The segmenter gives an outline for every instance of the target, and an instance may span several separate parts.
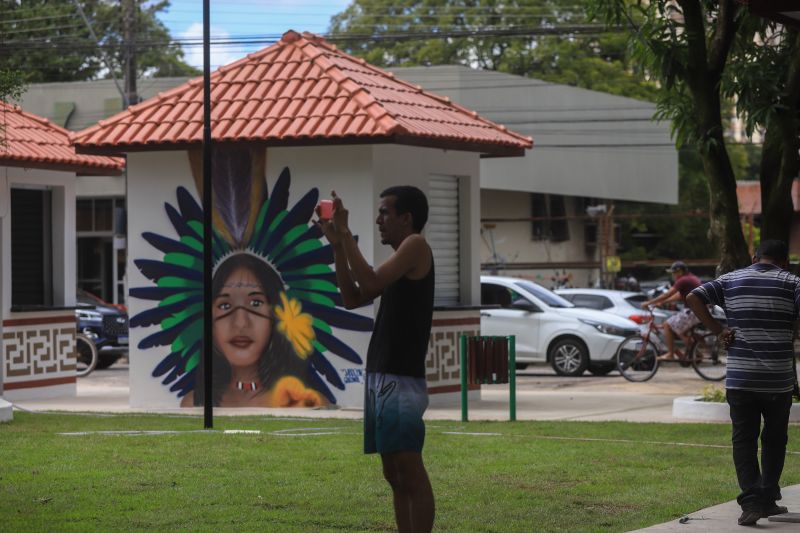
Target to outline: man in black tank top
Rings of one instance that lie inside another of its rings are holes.
[[[434,501],[432,489],[421,456],[425,432],[422,416],[428,404],[425,365],[433,312],[434,270],[432,251],[421,232],[428,218],[428,204],[424,193],[413,186],[396,186],[382,192],[376,221],[383,244],[391,246],[395,252],[375,270],[364,258],[348,227],[348,212],[333,191],[333,216],[331,220],[320,219],[319,226],[331,244],[334,252],[337,281],[345,306],[350,309],[365,305],[380,296],[381,301],[368,351],[364,415],[364,453],[380,453],[385,477],[393,490],[396,522],[400,533],[431,531],[434,518]]]

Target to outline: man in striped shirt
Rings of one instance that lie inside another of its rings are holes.
[[[786,244],[777,240],[765,240],[759,245],[752,266],[728,273],[693,290],[685,301],[711,332],[718,335],[728,347],[726,394],[732,422],[733,458],[741,493],[736,499],[743,511],[738,521],[739,525],[753,525],[761,518],[787,512],[787,508],[774,503],[781,498],[779,480],[784,464],[789,416],[795,379],[793,342],[794,328],[800,308],[800,278],[788,272],[788,250]],[[717,304],[725,310],[728,327],[724,327],[709,314],[706,304]],[[760,469],[758,458],[758,440],[761,432],[762,454]],[[765,425],[761,431],[761,417]]]

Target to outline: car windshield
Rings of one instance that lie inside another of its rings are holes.
[[[533,282],[525,280],[515,280],[514,284],[526,291],[530,293],[550,307],[557,308],[571,308],[575,306],[567,300],[551,291]]]

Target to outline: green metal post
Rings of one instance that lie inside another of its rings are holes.
[[[462,422],[468,421],[468,384],[467,375],[468,371],[467,360],[467,335],[460,335],[460,359],[461,399],[461,418]]]
[[[515,336],[508,336],[509,348],[509,364],[508,368],[509,374],[510,410],[510,421],[516,421],[516,367],[515,340]]]

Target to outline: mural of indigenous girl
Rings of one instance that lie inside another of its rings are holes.
[[[345,385],[329,359],[332,354],[359,365],[363,362],[354,350],[334,336],[332,328],[370,332],[373,319],[344,310],[330,265],[333,261],[332,249],[320,241],[321,231],[310,221],[319,196],[314,187],[289,209],[290,171],[284,169],[269,195],[264,177],[265,155],[249,148],[231,148],[215,150],[214,180],[212,318],[213,406],[312,407],[337,403],[330,386],[343,391]],[[155,286],[131,288],[131,296],[159,303],[131,318],[131,328],[159,325],[161,330],[144,338],[137,346],[142,350],[169,346],[169,352],[151,373],[180,398],[180,406],[203,405],[202,346],[203,320],[202,208],[184,187],[177,188],[177,209],[166,202],[166,213],[177,234],[177,239],[146,232],[141,236],[163,254],[163,260],[135,259],[134,264]],[[196,183],[201,172],[196,155],[190,156]]]

